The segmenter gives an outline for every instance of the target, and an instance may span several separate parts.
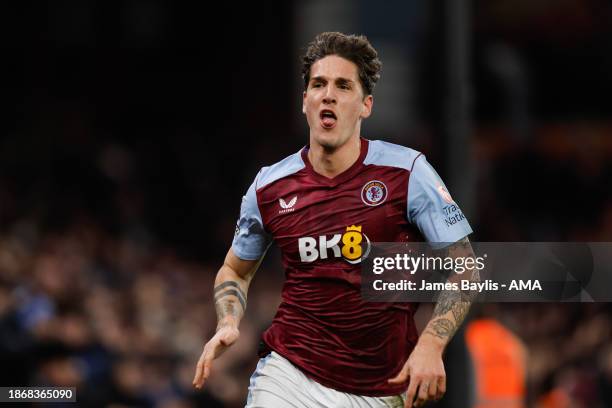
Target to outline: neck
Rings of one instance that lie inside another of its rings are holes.
[[[349,168],[356,162],[359,157],[361,148],[361,142],[360,137],[356,136],[350,138],[345,144],[335,149],[327,149],[319,144],[311,142],[308,154],[308,158],[313,167],[314,171],[326,177],[331,178],[335,177]]]

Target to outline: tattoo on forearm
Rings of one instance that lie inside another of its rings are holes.
[[[215,302],[217,302],[221,299],[227,296],[236,296],[238,299],[244,311],[246,308],[246,301],[240,290],[230,289],[216,295],[215,298]]]
[[[222,301],[216,301],[215,304],[217,312],[217,318],[219,322],[225,317],[230,316],[239,317],[240,311],[236,307],[236,302],[232,299]]]
[[[224,317],[231,316],[238,318],[243,314],[246,309],[246,296],[236,281],[227,281],[214,288],[214,294],[215,305],[218,323],[222,321]],[[238,305],[239,302],[240,308]]]
[[[446,339],[451,337],[465,318],[474,299],[477,293],[475,291],[463,290],[448,290],[440,293],[433,313],[432,320],[425,331],[437,337]],[[450,246],[445,251],[445,255],[454,257],[461,256],[470,256],[471,250],[470,243],[467,237]],[[479,282],[480,280],[478,269],[474,268],[470,271],[470,280],[474,282]],[[452,315],[452,320],[446,317],[450,311]]]
[[[469,311],[470,303],[463,300],[460,292],[446,291],[441,293],[435,306],[432,318],[433,320],[429,325],[427,332],[441,338],[450,338],[457,329]],[[449,311],[452,313],[454,321],[444,317]]]
[[[455,291],[442,291],[439,296],[433,313],[433,317],[436,317],[444,315],[448,312],[451,311],[456,303],[460,302],[460,293]]]
[[[451,310],[456,323],[458,325],[463,321],[469,310],[471,303],[463,301],[456,302],[456,303]]]
[[[215,295],[220,291],[231,286],[238,290],[244,299],[246,299],[246,295],[242,290],[237,282],[233,281],[227,281],[215,287],[214,290]]]
[[[456,329],[456,325],[448,319],[444,318],[440,318],[433,321],[428,327],[427,332],[437,337],[444,339],[451,337],[454,333]]]

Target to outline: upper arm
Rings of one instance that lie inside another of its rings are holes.
[[[427,241],[434,243],[454,243],[469,235],[472,231],[470,225],[457,204],[452,198],[438,174],[422,155],[415,162],[409,180],[407,202],[407,212],[408,220],[417,226]]]
[[[250,281],[254,275],[259,265],[263,259],[263,257],[256,260],[245,260],[240,258],[234,253],[233,248],[230,248],[225,258],[224,262],[224,266],[230,268],[234,272],[241,278]]]
[[[456,258],[463,258],[474,257],[474,253],[470,242],[467,236],[445,248],[445,252],[449,257]]]
[[[240,214],[237,224],[234,238],[232,244],[233,254],[241,260],[250,261],[256,261],[263,257],[272,240],[271,236],[265,230],[260,210],[258,204],[256,191],[257,177],[242,199]]]

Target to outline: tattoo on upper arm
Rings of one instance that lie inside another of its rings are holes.
[[[469,238],[465,237],[460,240],[454,243],[446,248],[446,252],[447,256],[451,256],[456,255],[456,252],[460,251],[464,251],[468,249],[470,247],[470,243]]]
[[[480,282],[480,275],[479,270],[478,268],[474,268],[472,271],[471,278],[472,281],[476,282]]]

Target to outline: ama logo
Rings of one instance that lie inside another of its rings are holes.
[[[322,235],[317,238],[313,237],[303,237],[298,239],[298,245],[301,262],[313,262],[319,259],[328,259],[330,256],[334,258],[342,258],[349,263],[354,264],[360,263],[362,259],[369,254],[371,244],[369,239],[366,235],[362,233],[362,226],[350,225],[343,234],[335,234],[331,236]]]

